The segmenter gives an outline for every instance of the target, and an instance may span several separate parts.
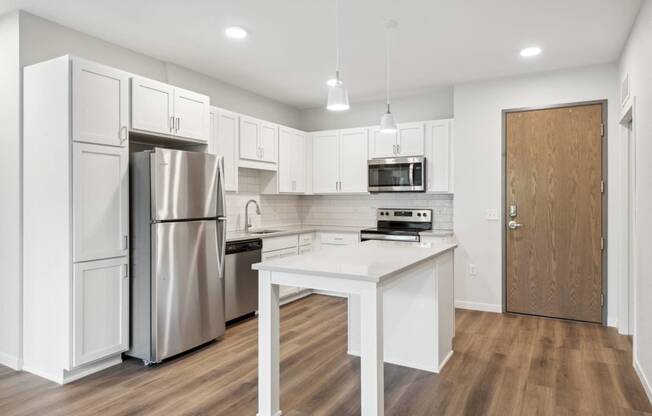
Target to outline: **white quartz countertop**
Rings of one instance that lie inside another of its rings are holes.
[[[341,226],[319,225],[304,225],[266,226],[260,229],[277,231],[277,232],[265,234],[255,234],[256,228],[250,233],[246,233],[243,231],[227,232],[227,242],[241,241],[256,238],[271,238],[280,236],[320,231],[325,232],[329,231],[336,232],[340,232],[359,233],[362,229],[370,227],[362,226]]]
[[[253,269],[266,271],[296,273],[376,282],[380,282],[414,266],[427,261],[456,248],[457,244],[433,243],[414,243],[383,241],[374,240],[356,244],[338,247],[329,247],[306,254],[262,262],[253,265]]]

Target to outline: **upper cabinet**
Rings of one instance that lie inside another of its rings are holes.
[[[161,82],[139,77],[132,77],[132,91],[131,95],[132,101],[131,130],[145,133],[177,137],[199,142],[207,142],[210,135],[210,100],[208,96],[177,88]]]
[[[279,127],[279,150],[278,173],[278,190],[282,193],[302,193],[306,192],[306,159],[305,155],[306,143],[307,138],[305,133],[298,130],[285,127]]]
[[[276,165],[277,159],[278,126],[252,117],[244,116],[240,116],[240,137],[239,152],[240,166],[257,169],[272,170],[278,170]]]
[[[238,167],[237,162],[238,156],[239,118],[239,114],[211,106],[210,112],[211,118],[211,132],[208,147],[208,153],[223,156],[224,178],[224,186],[226,191],[238,191]]]
[[[422,156],[425,154],[424,137],[424,122],[417,122],[413,123],[399,123],[397,132],[391,134],[381,133],[379,127],[371,128],[370,149],[370,158],[377,158],[403,157],[418,156]]]
[[[442,120],[430,121],[425,123],[426,139],[426,153],[427,191],[434,193],[453,193],[453,144],[452,140],[453,136],[453,119]]]
[[[345,193],[367,193],[367,173],[368,129],[346,129],[348,130],[317,132],[312,136],[313,158],[313,193],[318,194]]]
[[[128,133],[129,102],[128,95],[129,74],[125,72],[81,59],[76,59],[72,62],[72,139],[76,141],[122,147],[127,145]]]

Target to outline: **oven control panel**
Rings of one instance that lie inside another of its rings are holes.
[[[384,221],[393,221],[416,222],[432,222],[432,209],[399,209],[379,208],[377,211],[377,220]]]

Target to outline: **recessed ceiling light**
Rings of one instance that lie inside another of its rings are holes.
[[[232,26],[234,27],[230,27],[226,28],[225,33],[229,38],[238,39],[243,39],[247,37],[247,32],[244,28],[236,26]]]
[[[539,55],[542,51],[540,47],[533,46],[535,47],[529,47],[525,48],[520,51],[520,55],[523,57],[533,57]]]

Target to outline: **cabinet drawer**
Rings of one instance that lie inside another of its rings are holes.
[[[298,251],[296,245],[295,247],[278,250],[264,252],[261,257],[262,261],[273,260],[287,257],[297,255]]]
[[[262,251],[266,252],[289,248],[295,248],[298,246],[298,242],[297,235],[295,234],[293,235],[281,236],[277,237],[265,238],[263,240],[263,247]]]
[[[312,233],[304,233],[299,235],[299,245],[305,245],[312,244],[312,243],[314,239],[314,234]]]
[[[313,251],[313,246],[311,245],[307,245],[303,246],[300,246],[298,250],[300,255],[309,253]]]
[[[323,244],[340,245],[348,245],[358,243],[359,239],[358,233],[344,233],[324,232],[320,232],[319,235],[320,242]]]

